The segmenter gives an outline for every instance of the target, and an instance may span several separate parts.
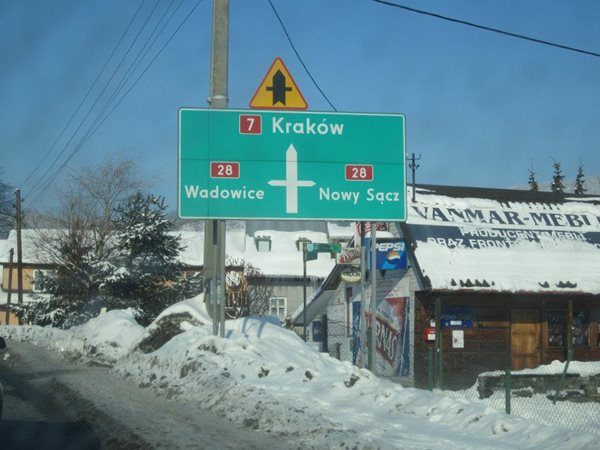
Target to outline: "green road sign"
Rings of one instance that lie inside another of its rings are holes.
[[[335,243],[307,243],[306,248],[307,252],[315,252],[336,253],[341,253],[341,244]]]
[[[406,219],[405,144],[405,120],[403,115],[204,109],[180,109],[179,114],[179,162],[178,209],[180,218],[248,219],[402,221]]]

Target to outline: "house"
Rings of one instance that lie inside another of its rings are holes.
[[[320,286],[323,280],[335,265],[335,254],[320,254],[317,260],[307,263],[305,281],[303,271],[303,244],[311,242],[332,242],[344,244],[351,239],[351,227],[347,224],[304,221],[300,222],[282,221],[229,221],[226,236],[226,250],[229,266],[234,265],[244,261],[248,262],[261,272],[265,280],[272,288],[273,296],[270,300],[270,313],[285,321],[303,302],[305,283],[308,296]],[[23,281],[24,301],[32,301],[35,294],[42,294],[35,282],[41,273],[51,274],[55,269],[51,259],[39,243],[39,230],[24,229],[22,233],[23,253]],[[201,274],[203,269],[204,241],[202,232],[185,230],[173,232],[181,237],[181,244],[183,248],[178,257],[183,266],[187,277]],[[9,250],[14,248],[14,256],[10,297],[12,303],[17,302],[16,234],[13,229],[6,241],[0,241],[0,264],[2,268],[2,288],[0,292],[0,323],[4,323],[6,306],[9,295]],[[227,290],[234,292],[236,287],[230,281],[235,277],[227,277]],[[43,236],[51,236],[52,230],[45,230]],[[16,322],[16,318],[12,316],[11,323]],[[236,267],[229,267],[230,272]]]
[[[48,254],[34,243],[38,234],[37,230],[25,229],[22,232],[22,268],[23,302],[31,302],[35,295],[44,295],[41,291],[39,284],[35,281],[40,279],[42,274],[51,276],[55,269]],[[17,235],[15,230],[11,230],[6,240],[0,240],[0,266],[2,266],[1,275],[0,300],[0,324],[18,324],[18,318],[9,311],[8,303],[18,303],[17,241]],[[12,270],[10,259],[11,249],[13,254]]]
[[[377,343],[376,373],[400,377],[408,383],[426,387],[431,376],[438,385],[449,388],[471,386],[480,372],[494,370],[531,368],[557,360],[566,360],[569,351],[576,361],[600,360],[600,197],[510,190],[422,185],[417,187],[414,202],[409,188],[407,222],[391,225],[392,233],[405,241],[408,257],[407,269],[377,272]],[[342,337],[329,336],[327,350],[332,355],[351,360],[356,357],[356,334],[351,325],[358,320],[357,312],[360,296],[360,285],[343,282],[339,266],[337,280],[329,280],[330,291],[315,296],[307,309],[307,320],[312,321],[326,315],[328,320],[342,321],[345,333]],[[302,323],[302,313],[292,318],[297,325]],[[370,299],[368,285],[365,296]]]
[[[307,243],[340,243],[344,245],[352,238],[352,230],[350,224],[342,224],[333,222],[252,220],[233,222],[227,231],[226,240],[226,254],[230,261],[247,261],[261,272],[266,282],[272,287],[273,295],[270,301],[270,314],[278,317],[283,321],[290,317],[295,310],[303,304],[305,282],[307,298],[319,287],[335,265],[335,254],[319,253],[317,260],[306,262],[306,280],[304,279],[303,246]]]

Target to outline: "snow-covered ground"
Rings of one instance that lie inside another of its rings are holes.
[[[551,391],[547,393],[536,393],[532,386],[518,388],[513,385],[511,391],[509,408],[512,414],[544,424],[594,433],[598,434],[598,448],[600,448],[600,403],[593,401],[564,401],[569,393],[583,394],[583,390],[565,386],[559,391]],[[600,376],[600,362],[585,362],[573,361],[567,367],[565,362],[554,361],[549,364],[540,366],[534,369],[525,369],[512,372],[511,376],[515,379],[520,376],[538,376],[542,377],[552,375],[560,377],[566,369],[568,375],[578,375],[582,377]],[[455,391],[435,391],[448,397],[467,399],[503,411],[506,407],[506,396],[503,389],[495,390],[493,394],[486,398],[481,398],[476,385],[468,389]],[[504,378],[505,373],[501,371],[483,373],[479,376],[488,376]]]
[[[137,349],[137,345],[158,329],[156,323],[145,329],[135,322],[132,311],[111,311],[92,320],[86,324],[66,331],[34,326],[0,327],[0,334],[11,339],[28,341],[57,350],[68,356],[111,365],[116,373],[163,394],[173,402],[192,403],[251,428],[260,429],[296,442],[299,448],[411,448],[446,449],[450,448],[563,449],[600,448],[600,438],[597,434],[577,432],[535,423],[522,418],[506,415],[482,404],[398,385],[378,378],[369,372],[315,351],[292,332],[265,318],[247,318],[227,322],[225,339],[212,336],[212,324],[205,310],[203,298],[199,297],[173,305],[161,316],[189,314],[189,318],[179,325],[182,332],[153,352],[145,353]]]

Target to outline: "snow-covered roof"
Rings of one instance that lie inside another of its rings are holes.
[[[252,236],[241,232],[227,234],[226,252],[229,257],[243,259],[250,262],[264,274],[274,276],[303,276],[303,262],[302,251],[298,250],[296,244],[297,240],[306,239],[315,243],[328,243],[328,237],[326,233],[308,230],[290,232],[274,230],[256,230]],[[329,253],[319,253],[317,260],[307,262],[307,275],[325,278],[335,265],[335,259],[331,258]],[[258,252],[256,240],[261,238],[268,238],[271,242],[271,252]]]
[[[328,222],[327,225],[330,238],[336,240],[349,240],[353,238],[355,230],[354,222]]]
[[[467,290],[540,293],[547,292],[600,294],[600,278],[597,271],[600,266],[600,204],[597,198],[523,191],[432,186],[417,187],[416,201],[408,203],[408,216],[405,228],[422,275],[431,289],[452,291]]]
[[[202,231],[179,231],[171,233],[172,234],[181,236],[180,244],[183,248],[179,254],[178,258],[181,263],[190,266],[203,266],[204,239]]]
[[[296,241],[300,239],[307,239],[312,242],[328,242],[327,233],[313,230],[287,231],[268,229],[257,230],[249,235],[243,227],[236,229],[228,229],[226,235],[226,252],[227,258],[247,261],[260,270],[264,275],[273,276],[302,276],[303,272],[302,252],[297,249]],[[180,253],[179,259],[182,263],[192,266],[203,266],[203,258],[204,238],[202,232],[181,231],[174,233],[181,235],[181,245],[186,248]],[[336,261],[327,253],[320,253],[317,260],[307,262],[307,276],[326,277],[334,266]],[[259,252],[256,241],[261,238],[271,240],[271,249],[267,252]]]
[[[45,264],[51,261],[49,256],[39,244],[39,240],[59,233],[59,230],[45,229],[38,230],[36,229],[27,229],[23,228],[21,232],[22,250],[22,259],[24,263],[35,264]],[[0,263],[7,263],[9,260],[9,253],[11,248],[14,249],[14,262],[17,258],[17,235],[16,230],[11,230],[6,240],[0,240]]]
[[[275,222],[262,224],[273,227],[260,229],[255,223],[249,231],[243,226],[228,228],[226,236],[226,253],[229,258],[242,259],[249,262],[261,271],[264,275],[273,276],[303,276],[302,252],[297,249],[296,244],[297,239],[305,239],[317,243],[325,243],[330,240],[325,222],[313,227],[311,223],[297,222],[294,227],[286,229],[284,222],[281,230]],[[183,248],[179,256],[180,262],[189,266],[199,267],[203,265],[204,253],[204,239],[202,231],[177,231],[172,233],[181,236],[181,244]],[[41,264],[52,261],[38,245],[40,231],[32,229],[22,229],[23,261],[30,264],[34,263]],[[325,278],[335,265],[335,260],[330,258],[330,254],[320,253],[317,260],[307,262],[307,275]],[[16,233],[13,229],[6,240],[0,240],[0,263],[8,263],[10,248],[14,248],[16,257]],[[257,250],[256,240],[261,237],[271,240],[271,251],[262,253]],[[60,231],[55,230],[42,230],[44,237]],[[335,230],[343,228],[339,225]],[[347,234],[351,228],[349,224]],[[305,230],[302,225],[306,226]]]

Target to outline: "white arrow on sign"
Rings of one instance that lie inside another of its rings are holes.
[[[305,180],[298,180],[298,163],[297,152],[292,143],[286,151],[286,180],[271,180],[267,183],[272,186],[284,186],[286,189],[286,213],[298,213],[298,187],[311,187],[315,185],[315,181]]]

